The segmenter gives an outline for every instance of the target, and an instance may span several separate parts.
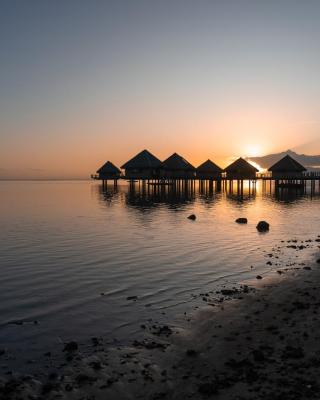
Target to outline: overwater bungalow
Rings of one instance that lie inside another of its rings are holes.
[[[199,166],[197,167],[196,171],[196,175],[198,179],[203,180],[214,180],[221,179],[222,175],[223,169],[221,168],[209,159],[203,163]]]
[[[240,157],[240,158],[235,161],[227,167],[225,168],[226,178],[230,180],[255,180],[256,178],[256,173],[260,171],[256,168],[247,161]]]
[[[91,176],[95,179],[104,180],[115,180],[120,178],[121,173],[120,169],[115,166],[112,162],[108,161],[102,166],[96,172],[97,175]]]
[[[125,178],[132,180],[136,179],[141,180],[155,179],[159,179],[162,165],[161,161],[147,150],[143,150],[123,165],[120,168],[125,170]]]
[[[162,177],[170,179],[194,179],[196,174],[196,168],[176,152],[169,157],[162,163]]]
[[[303,174],[306,170],[306,168],[293,158],[289,155],[287,155],[273,165],[268,169],[272,174],[272,178],[275,179],[299,179],[303,177]]]

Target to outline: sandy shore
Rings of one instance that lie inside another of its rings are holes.
[[[214,302],[207,293],[206,305],[193,316],[188,329],[179,331],[169,326],[141,326],[145,334],[143,340],[133,342],[131,347],[111,347],[105,345],[103,338],[93,338],[91,355],[84,355],[76,343],[69,343],[65,348],[65,361],[57,371],[45,376],[40,374],[36,376],[8,374],[0,380],[0,398],[8,400],[15,399],[75,399],[79,400],[126,399],[200,399],[205,398],[242,400],[247,399],[320,399],[320,320],[319,316],[320,294],[320,264],[315,261],[306,266],[283,268],[278,272],[272,273],[266,278],[242,285],[235,289],[229,288],[216,294]]]

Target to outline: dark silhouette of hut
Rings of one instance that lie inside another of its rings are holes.
[[[247,161],[240,157],[240,158],[235,161],[227,167],[225,169],[226,177],[227,179],[236,180],[255,180],[256,178],[256,173],[260,171],[256,168]]]
[[[162,163],[162,177],[170,179],[191,179],[195,178],[196,168],[181,156],[175,152]]]
[[[291,155],[287,155],[284,157],[269,168],[268,171],[272,172],[272,178],[277,179],[298,179],[302,178],[303,174],[306,170],[306,168],[297,161],[290,156]]]
[[[130,179],[139,179],[143,180],[152,179],[158,179],[160,176],[160,172],[162,164],[161,161],[147,150],[143,150],[134,157],[124,164],[121,168],[125,170],[125,178]]]
[[[196,175],[198,179],[207,180],[214,180],[221,179],[222,174],[223,170],[217,165],[209,159],[203,163],[199,166],[197,167],[196,171]]]
[[[108,161],[104,164],[104,165],[97,170],[97,174],[96,178],[102,180],[110,180],[119,179],[121,174],[121,173],[120,169],[115,166],[112,162]]]

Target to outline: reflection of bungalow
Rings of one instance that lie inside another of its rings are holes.
[[[162,164],[160,160],[153,155],[147,150],[143,150],[134,157],[124,164],[121,168],[125,170],[125,178],[132,179],[158,179],[160,175],[160,171]]]
[[[162,175],[166,178],[173,179],[188,179],[195,178],[195,171],[196,171],[195,167],[182,157],[176,153],[174,153],[162,163],[163,165],[163,171]]]
[[[107,161],[102,167],[97,170],[97,175],[98,173],[97,179],[104,180],[112,180],[120,178],[121,171],[115,165],[109,161]]]
[[[299,179],[303,176],[303,172],[306,171],[306,168],[298,162],[291,157],[290,155],[287,155],[284,157],[268,169],[268,171],[272,172],[272,178],[277,179]]]
[[[258,169],[242,158],[239,158],[231,164],[224,170],[226,173],[226,178],[228,179],[241,180],[245,180],[256,179],[256,173],[259,172]]]
[[[196,170],[196,174],[198,179],[209,179],[207,180],[214,179],[220,179],[223,171],[220,167],[210,160],[208,158],[208,160],[201,164]]]

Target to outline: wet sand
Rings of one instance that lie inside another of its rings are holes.
[[[126,399],[200,399],[205,398],[242,400],[247,399],[318,399],[320,392],[320,320],[319,316],[320,294],[320,264],[315,260],[314,264],[287,267],[283,266],[265,278],[245,283],[236,288],[226,288],[212,298],[209,294],[203,294],[205,306],[190,317],[190,329],[178,330],[171,326],[145,325],[140,327],[144,334],[144,339],[133,342],[131,346],[121,347],[106,345],[106,338],[92,338],[89,352],[84,352],[75,341],[64,346],[65,362],[57,367],[48,375],[18,375],[10,373],[0,379],[0,398],[8,400],[15,399],[75,399],[79,400]],[[5,357],[5,351],[0,357]]]

